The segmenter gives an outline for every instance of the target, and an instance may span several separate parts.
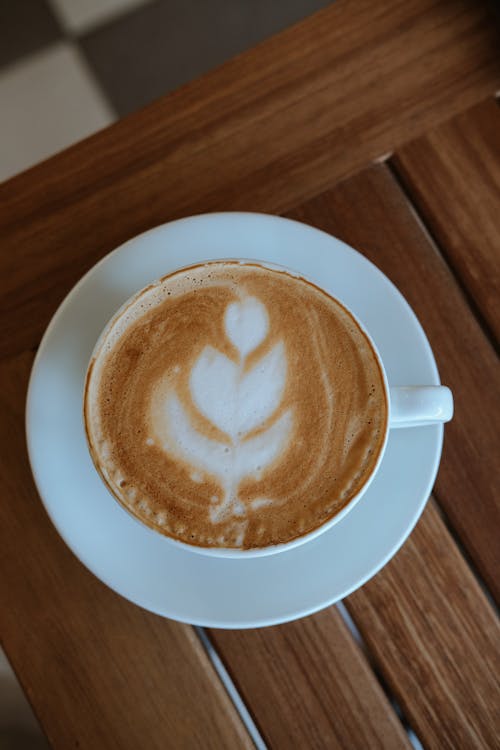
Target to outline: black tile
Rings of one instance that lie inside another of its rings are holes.
[[[159,0],[138,9],[83,36],[79,41],[102,86],[120,115],[126,114],[205,72],[278,31],[330,4],[330,0]]]
[[[0,66],[5,66],[60,39],[64,35],[46,0],[0,0]]]

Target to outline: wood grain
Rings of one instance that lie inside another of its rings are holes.
[[[313,195],[445,119],[492,94],[500,82],[497,32],[486,3],[470,0],[391,0],[380,4],[366,0],[338,0],[334,4],[149,107],[0,187],[0,279],[0,355],[35,347],[51,314],[71,285],[101,256],[132,236],[166,220],[201,211],[239,209],[280,212]]]
[[[490,750],[497,747],[500,735],[500,628],[496,617],[442,522],[435,507],[431,501],[415,530],[394,560],[375,578],[345,601],[389,686],[425,747],[453,750],[460,748]]]
[[[394,163],[415,203],[451,263],[467,288],[496,338],[500,342],[500,108],[493,98],[460,114],[398,150]]]
[[[426,748],[494,748],[500,729],[497,707],[499,702],[500,632],[493,611],[452,539],[432,502],[413,535],[390,565],[346,602],[370,648],[378,667]],[[448,503],[470,549],[494,586],[497,558],[493,480],[496,454],[494,430],[484,435],[484,421],[495,414],[496,357],[446,265],[429,242],[387,167],[372,167],[291,212],[292,216],[334,233],[358,247],[396,281],[423,320],[445,377],[454,390],[458,408],[454,423],[446,428],[441,497]],[[336,612],[331,609],[313,617],[266,631],[212,632],[214,641],[271,747],[289,746],[293,738],[312,738],[313,746],[352,747],[346,739],[353,732],[352,746],[377,747],[385,731],[379,722],[368,728],[353,720],[349,706],[362,717],[375,715],[358,700],[373,707],[377,692],[356,647],[347,638]],[[459,331],[450,324],[458,318],[462,323]],[[475,460],[476,450],[482,452],[481,466]],[[369,694],[358,689],[361,684],[370,686]],[[367,728],[373,744],[362,734]]]
[[[0,364],[0,463],[2,479],[2,502],[0,506],[0,630],[5,649],[53,747],[65,750],[71,747],[105,749],[174,748],[250,748],[254,747],[192,628],[152,615],[122,599],[94,578],[71,554],[46,516],[33,485],[24,445],[24,395],[32,354],[26,354]]]
[[[68,289],[98,258],[132,235],[164,221],[198,211],[240,209],[280,212],[301,204],[293,216],[333,232],[363,251],[394,279],[421,318],[436,352],[442,376],[455,392],[457,415],[446,431],[445,451],[437,487],[438,501],[491,590],[499,597],[498,505],[494,492],[498,434],[498,387],[494,354],[453,275],[418,223],[388,168],[373,167],[329,190],[372,160],[403,145],[494,93],[500,81],[498,34],[485,4],[471,0],[389,0],[385,2],[338,0],[331,7],[127,119],[0,187],[0,354],[7,358],[0,366],[0,455],[4,500],[0,508],[0,625],[6,650],[54,747],[251,747],[251,743],[192,629],[155,617],[125,602],[87,573],[66,548],[45,516],[30,477],[23,441],[24,390],[32,355],[10,356],[36,346],[49,317]],[[492,611],[432,505],[397,558],[374,580],[347,601],[382,673],[427,747],[494,747],[500,733],[495,716],[498,633]],[[407,742],[366,662],[333,609],[307,620],[266,631],[211,634],[271,746],[402,747]],[[480,161],[489,151],[492,136],[481,124]],[[484,275],[490,254],[482,249],[476,268]],[[458,229],[466,240],[471,225],[463,220]],[[434,229],[445,224],[437,204]],[[476,289],[457,265],[473,296]],[[461,132],[472,133],[468,119]]]
[[[497,541],[500,524],[500,500],[496,484],[500,437],[500,388],[497,358],[447,265],[416,220],[402,192],[386,167],[378,166],[366,170],[293,212],[293,217],[307,222],[338,236],[360,250],[392,279],[409,301],[423,325],[435,353],[442,381],[451,387],[455,400],[455,417],[446,427],[443,457],[436,487],[436,494],[450,521],[497,600],[500,596],[500,546]]]
[[[365,750],[369,748],[385,750],[411,747],[406,734],[365,659],[343,622],[336,608],[332,607],[312,617],[277,627],[240,631],[211,630],[211,637],[241,694],[249,706],[269,748],[307,748],[312,750],[344,748]]]

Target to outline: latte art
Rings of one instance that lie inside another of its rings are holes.
[[[286,542],[312,531],[340,510],[358,492],[372,472],[383,443],[387,413],[386,397],[380,367],[368,340],[346,309],[312,284],[282,271],[237,262],[215,262],[176,272],[143,292],[111,323],[89,369],[85,399],[85,421],[91,454],[99,471],[116,498],[139,519],[167,535],[197,546],[255,548]]]
[[[202,350],[190,371],[183,376],[188,379],[190,399],[184,406],[168,377],[154,388],[151,406],[151,422],[156,437],[168,455],[185,464],[195,482],[201,483],[205,475],[217,477],[221,490],[220,495],[212,495],[209,513],[212,523],[219,523],[232,516],[241,517],[246,515],[245,505],[238,497],[238,488],[244,478],[259,479],[284,451],[290,439],[292,426],[291,409],[279,414],[279,408],[286,382],[286,356],[283,342],[279,341],[249,368],[245,367],[248,356],[264,342],[268,332],[268,315],[262,303],[256,297],[242,297],[241,301],[229,303],[224,316],[225,333],[237,352],[235,361],[210,345]],[[195,410],[220,432],[218,440],[203,431],[199,431],[192,425],[196,420]],[[273,502],[269,499],[257,498],[252,501],[252,508]]]

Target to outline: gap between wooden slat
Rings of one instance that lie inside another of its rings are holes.
[[[474,299],[456,271],[445,250],[435,237],[413,199],[411,191],[394,163],[389,158],[386,165],[403,193],[409,209],[432,248],[445,262],[471,310],[487,339],[497,353],[500,353],[499,345],[487,322],[476,304]],[[439,493],[433,490],[433,495],[436,501],[436,505],[442,520],[472,572],[475,578],[494,610],[498,613],[498,608],[490,591],[485,581],[472,558],[454,528],[452,523],[440,502]]]
[[[380,685],[400,721],[402,726],[406,733],[415,750],[423,750],[423,746],[418,736],[405,715],[402,709],[374,661],[368,647],[351,615],[341,600],[335,605],[352,636],[362,651],[371,668],[374,676]]]
[[[211,662],[241,718],[257,749],[258,750],[267,750],[267,746],[246,705],[229,674],[212,642],[205,628],[196,626],[194,628]],[[342,601],[340,601],[335,605],[353,638],[364,654],[377,681],[386,695],[412,745],[415,750],[423,750],[423,746],[415,731],[410,725],[401,708],[371,657],[369,650],[359,630]]]
[[[490,656],[494,636],[492,610],[481,603],[481,591],[469,574],[470,568],[449,536],[430,502],[422,520],[399,553],[399,560],[391,562],[374,580],[348,598],[346,603],[396,695],[427,745],[469,748],[472,738],[491,738],[495,730],[492,726],[493,683]],[[424,233],[421,222],[416,224],[410,211],[412,207],[389,171],[376,165],[296,210],[292,216],[333,234],[364,251],[405,293],[412,287],[403,276],[412,274],[416,290],[425,291],[425,269],[433,268],[432,294],[423,298],[432,306],[440,286],[451,302],[445,309],[444,321],[452,320],[453,307],[467,317],[465,352],[474,357],[474,343],[489,369],[493,361],[492,351],[440,254]],[[445,342],[446,331],[438,315],[428,315],[422,322],[436,340]],[[442,350],[455,365],[454,347],[447,345]],[[470,548],[480,550],[481,537],[476,535]],[[452,458],[460,469],[460,455],[455,445]],[[418,312],[417,295],[409,294],[409,301]],[[436,566],[436,579],[432,579],[428,565]],[[363,226],[362,219],[369,211],[371,223]],[[467,716],[468,705],[477,710],[474,716]],[[475,460],[470,445],[465,456]],[[485,530],[492,531],[485,513]],[[474,418],[467,409],[461,418]],[[471,662],[459,664],[466,656]],[[412,575],[418,573],[413,587]],[[473,641],[476,634],[483,642]]]
[[[218,653],[214,647],[205,628],[197,626],[193,627],[206,653],[233,703],[233,704],[253,741],[257,750],[267,750],[267,746],[264,741],[248,709],[223,663]]]
[[[497,354],[500,354],[500,345],[483,314],[476,302],[473,295],[464,282],[454,266],[452,259],[443,245],[437,238],[430,227],[425,221],[423,214],[420,212],[414,197],[411,186],[398,168],[396,163],[390,158],[384,162],[394,179],[397,183],[407,202],[410,210],[416,222],[432,247],[444,260],[467,303],[487,339]]]
[[[499,617],[500,611],[486,583],[480,573],[473,559],[455,530],[451,522],[440,503],[439,498],[439,494],[433,489],[433,496],[436,501],[435,507],[446,528],[460,552],[489,603],[492,608]]]

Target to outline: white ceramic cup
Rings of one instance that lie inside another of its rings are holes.
[[[115,498],[122,509],[127,512],[135,520],[155,535],[160,534],[167,542],[204,555],[237,559],[269,555],[289,550],[315,538],[345,517],[362,497],[375,477],[383,459],[390,429],[419,427],[447,422],[451,420],[453,415],[453,398],[450,390],[447,386],[403,385],[389,386],[383,361],[370,335],[354,313],[342,302],[321,287],[321,283],[283,266],[252,259],[230,259],[226,258],[203,262],[235,262],[258,264],[265,268],[283,271],[294,277],[308,281],[321,288],[327,295],[341,304],[349,313],[368,339],[377,358],[382,372],[388,410],[388,416],[382,448],[372,472],[356,495],[335,515],[323,524],[307,534],[282,544],[259,548],[241,550],[232,548],[204,547],[188,544],[163,534],[144,523]],[[156,283],[161,283],[161,279],[134,294],[115,314],[105,327],[94,348],[90,362],[95,360],[103,349],[109,333],[122,314],[126,310]],[[203,263],[197,263],[184,268],[197,267]],[[114,492],[105,484],[108,490],[114,498]],[[169,273],[166,278],[183,268]],[[88,429],[85,430],[88,439]]]

